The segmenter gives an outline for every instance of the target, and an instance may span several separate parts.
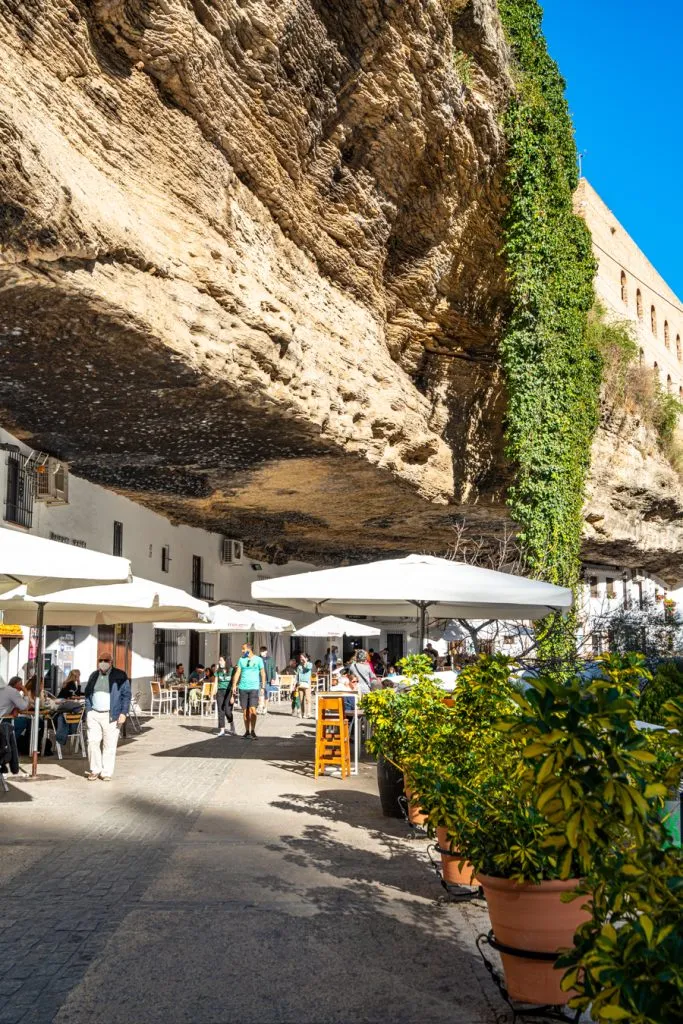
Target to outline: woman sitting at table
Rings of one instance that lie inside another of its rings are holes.
[[[83,708],[83,701],[76,698],[62,699],[56,699],[44,690],[41,696],[41,707],[51,718],[54,726],[56,739],[60,746],[66,743],[69,735],[77,730],[78,723],[66,723],[65,714],[80,712]],[[34,675],[25,686],[32,705],[35,700],[36,678]]]
[[[68,675],[57,695],[57,699],[65,699],[81,697],[82,693],[80,679],[81,674],[80,670],[74,669]]]

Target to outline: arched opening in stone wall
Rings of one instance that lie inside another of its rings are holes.
[[[641,347],[639,350],[639,365],[641,365],[642,367],[644,356],[644,349]]]
[[[678,360],[681,361],[682,356],[681,347],[681,342],[680,335],[676,335],[676,351]]]
[[[672,391],[672,379],[670,375],[667,375],[667,392],[670,394]]]
[[[668,321],[664,320],[664,340],[665,346],[668,350],[670,347],[670,331]]]
[[[651,329],[652,333],[656,338],[657,334],[657,318],[656,311],[654,305],[652,305],[650,313],[651,321]]]
[[[628,302],[627,280],[625,272],[622,269],[621,274],[621,298],[624,303]]]
[[[637,289],[636,296],[636,308],[638,319],[643,320],[643,312],[642,295],[640,289]]]

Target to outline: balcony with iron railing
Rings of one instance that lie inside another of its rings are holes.
[[[193,581],[192,591],[193,597],[208,601],[214,601],[214,584],[203,581]]]

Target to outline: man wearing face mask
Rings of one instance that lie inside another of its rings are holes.
[[[131,685],[126,673],[112,666],[111,657],[106,654],[100,656],[97,670],[90,675],[84,692],[87,717],[87,728],[89,767],[86,778],[91,781],[98,779],[109,782],[113,775],[119,731],[125,722],[130,707],[131,697]]]

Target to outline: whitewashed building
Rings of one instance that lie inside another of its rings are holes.
[[[201,529],[171,523],[162,516],[120,495],[70,474],[67,466],[52,458],[39,456],[7,431],[0,428],[0,506],[3,528],[30,532],[46,538],[129,558],[135,575],[180,588],[206,600],[226,603],[237,608],[256,607],[251,596],[252,581],[314,569],[314,565],[293,561],[283,565],[270,565],[244,551],[240,538],[229,538]],[[95,668],[98,651],[109,650],[118,665],[129,670],[135,691],[140,691],[143,707],[147,702],[150,680],[182,662],[188,672],[198,664],[215,663],[220,652],[234,660],[244,636],[158,629],[149,623],[91,628],[73,626],[67,621],[59,627],[48,627],[46,635],[46,670],[58,685],[71,668],[78,668],[85,677]],[[35,655],[35,632],[28,628],[0,624],[0,686],[14,675],[26,676]],[[357,643],[380,649],[389,646],[392,661],[415,649],[414,624],[409,620],[371,621],[383,629],[380,638],[358,638]],[[298,626],[310,621],[312,616],[263,605],[260,610],[290,619]],[[305,648],[313,659],[323,658],[327,643],[323,640],[305,641]],[[286,637],[279,649],[287,655],[304,647],[304,642]]]

